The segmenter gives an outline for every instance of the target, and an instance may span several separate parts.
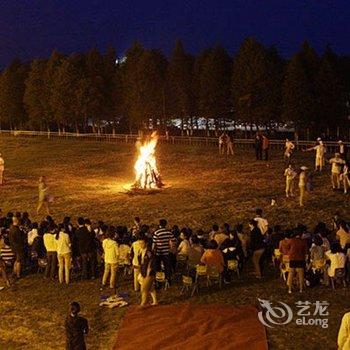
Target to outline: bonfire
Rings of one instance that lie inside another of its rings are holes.
[[[156,156],[155,152],[158,139],[157,133],[153,132],[150,137],[143,142],[138,139],[136,145],[138,156],[134,167],[136,175],[135,182],[132,188],[141,189],[160,189],[163,185],[158,169],[157,170]]]

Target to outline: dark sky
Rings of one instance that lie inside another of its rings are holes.
[[[76,51],[85,51],[95,45],[103,51],[110,42],[120,54],[137,38],[148,48],[161,48],[168,54],[176,39],[182,38],[188,51],[195,53],[206,47],[220,42],[232,53],[237,49],[244,38],[248,36],[254,36],[263,43],[267,45],[275,44],[284,56],[289,56],[297,50],[303,40],[307,39],[320,53],[327,43],[339,54],[350,54],[350,0],[292,0],[187,0],[127,0],[123,1],[91,0],[0,0],[0,67],[6,65],[15,57],[26,60],[38,57],[47,57],[54,48],[66,54]]]

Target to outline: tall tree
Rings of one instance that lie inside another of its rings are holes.
[[[0,117],[1,123],[8,125],[11,129],[16,128],[22,128],[27,119],[27,116],[24,108],[23,99],[25,88],[25,82],[28,72],[27,67],[18,60],[16,59],[1,73],[0,88]]]
[[[232,80],[232,91],[236,118],[244,122],[253,123],[256,125],[263,123],[265,124],[271,120],[269,101],[272,99],[271,94],[271,87],[274,83],[274,78],[271,74],[271,68],[267,53],[264,47],[252,38],[247,38],[242,44],[237,54],[234,58]]]
[[[314,110],[312,107],[314,98],[307,75],[306,75],[303,63],[299,55],[294,55],[286,69],[286,73],[283,85],[283,119],[286,121],[291,121],[293,122],[297,132],[301,129],[308,126],[310,121],[314,116]]]
[[[200,115],[206,118],[214,119],[216,128],[220,126],[222,120],[228,117],[231,107],[231,92],[230,87],[232,71],[232,62],[230,57],[225,50],[221,46],[217,46],[212,49],[203,57],[202,66],[199,77],[198,106]]]
[[[29,73],[27,79],[25,80],[25,84],[24,103],[26,111],[28,115],[28,122],[31,127],[38,128],[41,130],[45,127],[47,128],[49,121],[46,114],[46,110],[43,102],[45,98],[45,82],[46,60],[34,60],[31,65]]]
[[[183,127],[185,118],[190,118],[190,125],[193,126],[192,120],[191,120],[194,114],[194,104],[193,81],[193,72],[194,60],[193,56],[185,52],[182,42],[178,40],[175,45],[169,63],[167,74],[167,104],[169,107],[169,111],[172,117],[181,118],[182,122],[181,124]]]

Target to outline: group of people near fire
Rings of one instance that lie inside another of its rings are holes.
[[[285,193],[287,198],[295,196],[297,186],[299,190],[299,204],[302,208],[305,205],[306,193],[313,191],[313,177],[314,173],[322,172],[327,162],[331,167],[331,184],[334,191],[342,190],[344,194],[348,194],[350,186],[349,169],[349,164],[347,158],[347,147],[340,139],[337,143],[337,150],[330,159],[327,159],[327,147],[324,141],[319,137],[314,146],[302,150],[302,152],[315,151],[315,163],[314,172],[303,164],[298,168],[293,165],[293,154],[296,149],[296,145],[289,139],[285,139],[284,152],[284,158],[286,166],[284,171],[285,183]],[[269,157],[270,141],[267,136],[260,132],[257,132],[254,141],[254,145],[256,160],[263,160],[268,161]],[[220,135],[218,143],[219,147],[219,154],[233,155],[234,140],[225,132]]]
[[[87,218],[80,217],[74,222],[68,216],[58,223],[49,215],[40,222],[32,222],[28,213],[10,213],[0,216],[0,266],[3,282],[10,286],[13,280],[41,269],[46,278],[68,284],[80,277],[84,279],[94,279],[101,275],[101,291],[108,286],[113,290],[121,283],[122,276],[129,276],[135,292],[141,291],[141,305],[145,305],[150,296],[153,305],[157,304],[157,297],[155,279],[157,273],[164,272],[164,281],[170,284],[177,280],[176,273],[186,274],[196,282],[197,266],[204,265],[215,270],[225,283],[231,283],[234,276],[241,276],[247,269],[247,261],[251,258],[254,277],[261,279],[269,262],[282,269],[282,264],[289,263],[287,282],[288,291],[292,292],[294,274],[298,275],[298,287],[301,292],[304,288],[305,270],[309,272],[309,284],[320,283],[328,284],[337,269],[345,269],[346,261],[350,261],[350,225],[336,213],[333,219],[333,228],[320,221],[312,231],[300,223],[294,228],[282,228],[279,224],[272,227],[261,209],[257,209],[248,224],[237,224],[233,227],[227,223],[220,226],[214,224],[208,232],[201,229],[195,231],[188,227],[179,228],[176,224],[169,228],[167,220],[161,219],[157,225],[148,225],[136,216],[131,227],[108,225],[101,221],[93,222]],[[347,268],[346,280],[350,280],[349,264]]]

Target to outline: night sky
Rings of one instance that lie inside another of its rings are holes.
[[[110,1],[100,0],[96,1],[86,0],[57,1],[43,0],[0,0],[0,67],[3,67],[16,57],[26,61],[38,57],[47,57],[54,48],[66,54],[78,51],[86,51],[94,45],[104,51],[108,44],[113,44],[120,56],[136,38],[149,48],[162,48],[167,55],[177,38],[181,38],[189,52],[196,53],[208,46],[220,43],[232,53],[237,49],[244,38],[248,36],[253,36],[266,45],[276,45],[283,56],[289,56],[297,50],[303,40],[307,39],[317,51],[321,52],[328,43],[339,54],[350,54],[350,0],[307,0],[303,1],[275,0],[194,0],[190,1],[178,0],[140,0]]]

